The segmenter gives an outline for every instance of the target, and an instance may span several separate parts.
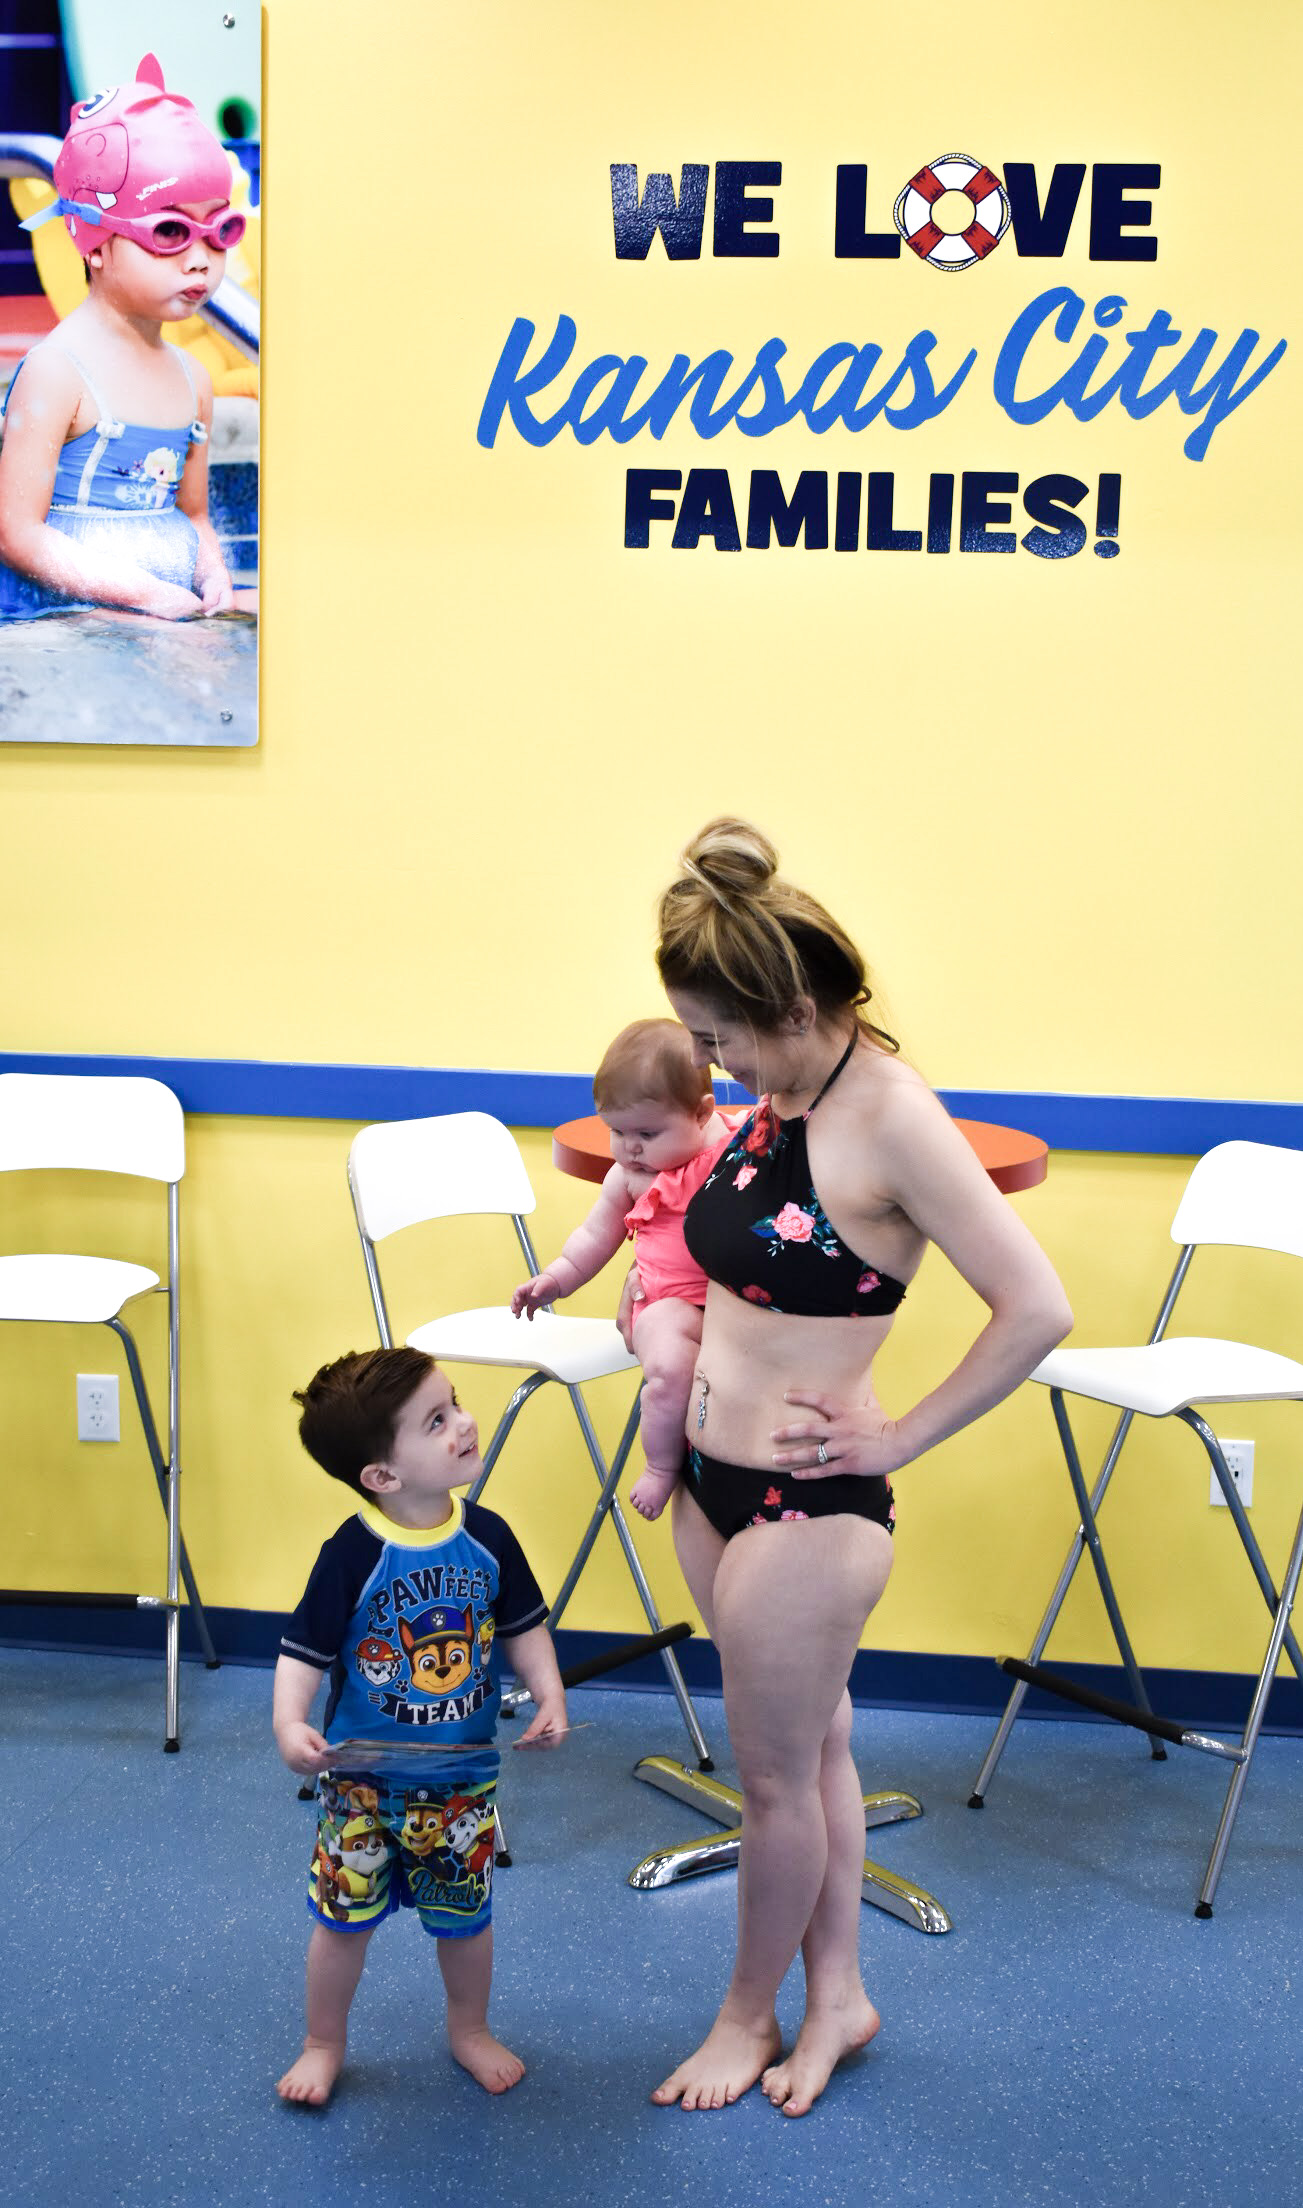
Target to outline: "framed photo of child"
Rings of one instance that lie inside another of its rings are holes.
[[[261,21],[256,6],[40,0],[23,17],[42,26],[0,46],[0,741],[28,743],[249,747],[257,742]]]

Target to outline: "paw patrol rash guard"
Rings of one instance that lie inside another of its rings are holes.
[[[431,1755],[425,1765],[413,1752],[423,1741],[440,1746],[493,1740],[500,1707],[498,1667],[492,1656],[494,1639],[523,1633],[545,1622],[548,1608],[513,1532],[497,1514],[453,1496],[449,1521],[436,1529],[402,1529],[367,1502],[325,1543],[280,1645],[283,1653],[332,1675],[322,1732],[330,1743],[353,1739],[402,1743],[404,1752],[389,1765],[379,1756],[366,1769],[396,1779],[456,1780],[467,1771],[491,1778],[498,1757]]]

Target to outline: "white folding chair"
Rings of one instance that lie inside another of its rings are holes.
[[[0,1602],[27,1605],[166,1610],[166,1752],[179,1750],[179,1580],[183,1580],[206,1661],[214,1669],[218,1661],[179,1528],[179,1183],[185,1168],[183,1111],[174,1093],[153,1078],[13,1074],[0,1075],[0,1171],[80,1169],[142,1178],[167,1184],[167,1280],[143,1265],[113,1258],[46,1252],[0,1256],[0,1321],[105,1324],[122,1342],[144,1436],[167,1519],[166,1596],[0,1590]],[[158,1292],[167,1296],[168,1449],[163,1454],[136,1344],[121,1314],[137,1297]]]
[[[1197,1246],[1217,1244],[1303,1255],[1303,1151],[1233,1140],[1211,1149],[1193,1168],[1170,1229],[1182,1250],[1146,1346],[1056,1350],[1030,1376],[1048,1389],[1081,1522],[1027,1660],[999,1659],[1016,1684],[974,1786],[969,1806],[980,1807],[1028,1688],[1037,1686],[1148,1733],[1154,1760],[1165,1759],[1164,1740],[1219,1758],[1233,1767],[1195,1914],[1208,1918],[1283,1648],[1300,1678],[1303,1664],[1289,1621],[1303,1561],[1302,1511],[1279,1592],[1273,1584],[1215,1432],[1193,1405],[1303,1400],[1303,1365],[1272,1351],[1230,1340],[1168,1336],[1166,1329]],[[1154,1713],[1126,1631],[1103,1553],[1095,1519],[1135,1415],[1180,1418],[1201,1440],[1273,1622],[1240,1740],[1222,1741]],[[1045,1669],[1040,1660],[1084,1550],[1088,1549],[1133,1698],[1129,1703],[1108,1698]],[[1064,1402],[1066,1394],[1110,1404],[1122,1413],[1093,1488],[1088,1495]]]
[[[405,1340],[443,1363],[504,1367],[528,1374],[513,1391],[484,1455],[484,1470],[468,1494],[472,1502],[481,1494],[524,1403],[547,1382],[559,1383],[568,1395],[600,1487],[597,1504],[550,1611],[548,1624],[557,1627],[606,1517],[615,1530],[651,1632],[661,1631],[661,1619],[615,1492],[638,1427],[637,1393],[614,1458],[607,1467],[581,1389],[591,1382],[637,1368],[612,1321],[539,1312],[531,1322],[504,1305],[453,1312],[417,1327]],[[348,1176],[381,1344],[391,1346],[393,1335],[376,1257],[376,1244],[404,1228],[452,1216],[509,1215],[530,1276],[541,1269],[524,1220],[535,1210],[535,1198],[518,1146],[506,1125],[479,1111],[364,1126],[350,1146]],[[700,1765],[713,1769],[707,1745],[672,1646],[660,1655]]]

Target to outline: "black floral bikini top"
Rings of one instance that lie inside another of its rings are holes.
[[[690,1253],[710,1279],[744,1300],[782,1312],[819,1316],[877,1316],[895,1312],[905,1296],[905,1285],[853,1253],[836,1235],[814,1191],[808,1157],[806,1123],[850,1059],[858,1039],[856,1035],[806,1112],[794,1119],[779,1120],[767,1097],[761,1099],[724,1151],[684,1214],[684,1235]]]

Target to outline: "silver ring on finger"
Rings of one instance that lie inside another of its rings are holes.
[[[820,1441],[817,1448],[816,1460],[820,1466],[826,1466],[829,1461],[828,1451],[825,1441]]]

